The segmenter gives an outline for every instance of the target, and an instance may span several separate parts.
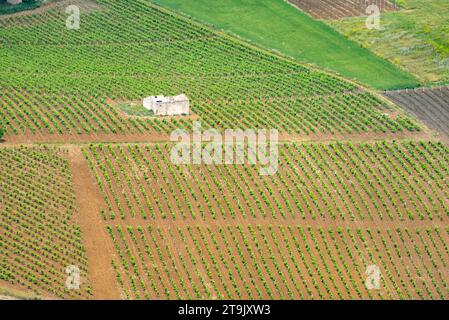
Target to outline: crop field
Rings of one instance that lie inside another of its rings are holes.
[[[449,252],[445,243],[449,230],[445,228],[449,217],[448,148],[441,142],[383,142],[372,144],[287,144],[281,147],[280,171],[275,177],[260,178],[255,167],[246,165],[222,166],[174,166],[169,159],[170,146],[162,145],[91,146],[83,150],[103,195],[105,206],[100,211],[114,245],[112,265],[124,298],[133,299],[428,299],[446,299],[449,294],[445,278]],[[367,266],[380,263],[384,282],[381,290],[373,293],[366,289],[363,279]]]
[[[308,134],[336,132],[342,133],[383,131],[416,130],[416,125],[404,116],[393,119],[381,117],[392,109],[370,93],[361,91],[354,84],[321,72],[310,70],[298,64],[249,47],[208,29],[178,18],[146,2],[139,2],[125,6],[116,1],[99,1],[103,8],[87,12],[86,27],[73,34],[55,25],[65,14],[58,6],[38,15],[2,20],[0,39],[5,49],[1,51],[1,84],[0,100],[4,107],[0,111],[0,117],[5,119],[7,135],[16,142],[37,141],[125,141],[131,140],[143,141],[167,139],[167,134],[177,128],[191,128],[190,118],[162,119],[130,117],[109,102],[116,100],[134,100],[149,94],[184,92],[196,102],[192,109],[201,121],[215,128],[249,128],[270,126],[286,133]],[[142,30],[129,29],[127,22],[138,18],[142,25]],[[155,19],[165,21],[156,27],[152,24]],[[346,112],[355,115],[349,119],[345,117]],[[146,12],[136,17],[135,11]],[[78,69],[89,71],[80,75]],[[151,32],[144,32],[146,24]],[[98,26],[103,26],[103,31],[98,32]],[[116,26],[117,20],[125,23]],[[114,19],[105,19],[112,14]]]
[[[106,206],[101,210],[104,220],[175,220],[184,219],[191,220],[266,219],[288,219],[344,221],[447,220],[449,213],[449,194],[447,146],[441,143],[426,142],[383,142],[374,144],[286,144],[280,148],[279,171],[276,176],[260,177],[256,166],[174,166],[170,159],[171,145],[144,145],[113,146],[93,145],[84,151],[102,192]]]
[[[445,83],[449,81],[449,25],[448,21],[449,9],[449,2],[445,0],[431,0],[427,1],[413,0],[403,0],[401,4],[401,10],[381,15],[381,30],[368,30],[365,25],[366,17],[327,21],[331,26],[348,38],[371,50],[376,54],[403,68],[418,78],[422,83],[431,83],[436,82]]]
[[[441,87],[440,88],[400,91],[393,91],[385,93],[387,97],[420,119],[431,128],[437,130],[442,135],[445,140],[449,139],[449,87]]]
[[[38,9],[0,16],[0,298],[74,299],[185,300],[369,299],[378,300],[449,299],[449,161],[448,88],[418,89],[414,77],[342,36],[321,21],[317,21],[283,0],[176,1],[172,0],[56,0],[43,3]],[[210,140],[225,138],[231,132],[233,146],[215,150],[222,162],[208,163],[202,156],[178,163],[180,141],[188,135],[188,148],[207,147]],[[71,29],[67,26],[68,6],[80,10],[80,28]],[[339,16],[357,14],[343,6],[334,12]],[[175,111],[187,101],[189,112]],[[195,143],[199,126],[203,140]],[[244,145],[253,136],[255,145]],[[271,139],[262,141],[268,131]],[[227,151],[236,152],[228,159]]]
[[[416,228],[359,228],[313,227],[301,225],[235,223],[223,225],[212,224],[179,226],[170,224],[133,226],[112,226],[107,228],[118,254],[113,263],[117,279],[126,298],[137,299],[447,299],[449,295],[447,280],[447,271],[449,230],[440,227]],[[371,292],[365,288],[365,269],[373,263],[378,263],[382,271],[382,290]]]
[[[413,77],[387,61],[378,57],[355,43],[346,39],[324,23],[317,21],[293,7],[285,0],[223,0],[219,1],[199,0],[155,0],[154,2],[192,17],[197,20],[219,28],[229,33],[235,34],[259,46],[280,52],[301,62],[309,64],[335,72],[349,79],[355,80],[368,86],[378,89],[410,88],[418,85],[418,81]]]
[[[80,230],[75,218],[77,205],[71,185],[71,171],[65,154],[60,149],[45,147],[15,147],[13,148],[0,148],[0,261],[0,281],[13,285],[23,290],[29,290],[41,296],[48,298],[87,298],[91,296],[90,287],[87,275],[87,260],[80,236]],[[70,265],[76,265],[80,268],[83,285],[81,290],[75,291],[67,290],[65,285],[66,279],[65,268]]]
[[[371,4],[379,5],[378,6],[381,12],[395,11],[396,9],[395,3],[391,3],[387,0],[311,0],[288,0],[288,1],[302,10],[308,13],[313,17],[317,19],[340,19],[345,17],[362,16],[366,16],[366,8]]]

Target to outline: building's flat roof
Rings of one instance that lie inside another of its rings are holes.
[[[167,103],[174,102],[187,101],[189,100],[187,96],[184,94],[179,94],[181,95],[173,96],[163,96],[165,95],[153,96],[149,97],[146,99],[151,98],[154,102],[154,100],[159,103]]]

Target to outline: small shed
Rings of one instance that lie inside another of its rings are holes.
[[[7,0],[7,3],[14,5],[21,4],[22,2],[22,0]]]
[[[162,95],[156,96],[152,96],[148,97],[143,100],[143,105],[147,110],[151,110],[156,115],[168,116],[175,115],[189,115],[190,102],[188,97],[184,93],[176,96],[169,96],[167,97]]]

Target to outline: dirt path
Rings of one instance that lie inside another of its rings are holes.
[[[73,174],[73,181],[75,194],[78,206],[78,220],[82,231],[82,235],[87,254],[89,266],[89,275],[93,291],[93,299],[120,299],[119,291],[111,264],[111,260],[114,250],[105,229],[105,225],[102,220],[100,214],[100,209],[102,206],[102,197],[90,172],[87,161],[82,154],[80,147],[69,147],[69,158],[70,164]]]

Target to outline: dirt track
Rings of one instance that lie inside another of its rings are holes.
[[[102,199],[94,179],[91,175],[87,161],[84,157],[79,147],[71,147],[69,150],[69,159],[73,174],[73,181],[75,193],[78,205],[77,213],[83,236],[84,244],[86,248],[89,265],[89,275],[93,289],[94,299],[118,299],[120,298],[113,271],[111,265],[111,258],[113,255],[113,249],[108,236],[105,231],[105,226],[100,215],[100,209],[102,205]]]

